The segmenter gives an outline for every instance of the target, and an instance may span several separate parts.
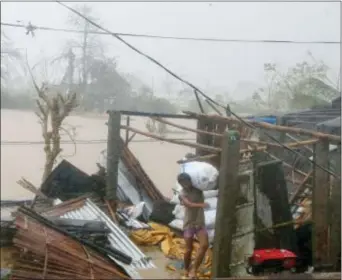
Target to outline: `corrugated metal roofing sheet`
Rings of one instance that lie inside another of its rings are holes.
[[[61,214],[60,218],[75,219],[92,220],[103,221],[110,230],[111,232],[108,237],[110,243],[112,247],[123,252],[132,258],[132,263],[129,265],[124,264],[110,256],[116,263],[123,267],[130,276],[134,279],[141,279],[141,277],[137,270],[138,269],[148,269],[155,268],[155,266],[151,259],[146,256],[127,236],[103,211],[89,199],[87,198],[82,205],[75,209],[70,210]],[[50,216],[54,214],[48,214]]]

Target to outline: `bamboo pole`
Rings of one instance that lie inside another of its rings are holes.
[[[221,137],[222,139],[222,134],[204,130],[198,129],[189,128],[189,127],[177,124],[174,123],[164,119],[151,117],[151,119],[174,127],[199,134],[204,134],[216,137]],[[295,142],[293,143],[283,144],[286,146],[291,148],[309,145],[311,145],[317,142],[319,140],[315,139],[308,139],[310,140],[301,141],[295,140]],[[259,141],[247,139],[241,139],[240,141],[252,144],[256,144],[283,148],[281,145],[274,143]]]
[[[341,142],[341,137],[336,135],[326,134],[321,132],[313,131],[306,129],[298,128],[283,126],[269,124],[269,123],[253,121],[249,120],[245,120],[245,122],[257,127],[260,127],[265,129],[283,132],[285,132],[304,135],[308,135],[316,138],[328,140],[336,142]],[[240,123],[241,121],[235,118],[216,115],[208,115],[191,112],[187,111],[183,111],[183,113],[195,118],[199,118],[212,119],[220,121],[223,121],[227,123],[235,122]]]
[[[151,138],[158,140],[175,144],[180,145],[186,146],[211,152],[217,153],[221,152],[221,148],[214,147],[206,145],[188,142],[180,140],[169,139],[164,137],[146,132],[141,131],[135,128],[125,126],[121,125],[121,129],[126,129],[137,134],[138,134]],[[265,146],[263,147],[256,147],[240,150],[240,154],[256,151],[264,151],[268,148]]]
[[[121,126],[122,129],[126,129],[141,135],[158,140],[167,142],[175,144],[180,145],[186,146],[203,150],[215,153],[217,153],[221,151],[221,148],[217,148],[205,145],[194,143],[184,141],[180,140],[168,139],[164,137],[149,133],[141,131],[137,129],[130,127],[125,126]]]

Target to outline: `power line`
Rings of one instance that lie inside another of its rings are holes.
[[[42,145],[46,143],[43,141],[9,141],[3,140],[5,141],[1,141],[1,146],[23,146],[38,145]],[[61,140],[60,143],[63,144],[73,144],[80,145],[99,144],[103,144],[107,143],[107,139],[100,139],[98,140],[77,140],[73,141],[69,140]],[[139,139],[137,140],[131,140],[130,143],[141,143],[160,142],[166,142],[164,141],[153,139]],[[193,138],[167,138],[167,140],[177,140],[190,141],[194,141],[197,139]]]
[[[55,1],[59,4],[63,6],[67,9],[81,17],[94,26],[101,30],[110,34],[117,39],[136,52],[149,60],[163,69],[168,73],[178,80],[189,86],[191,88],[201,94],[204,98],[208,100],[213,104],[224,109],[232,115],[234,116],[243,124],[254,130],[257,130],[257,128],[240,117],[235,113],[230,110],[229,105],[227,106],[220,104],[207,95],[197,87],[188,81],[182,78],[169,69],[163,65],[158,61],[150,56],[144,53],[123,39],[118,35],[101,26],[85,16],[83,14],[59,1]],[[300,153],[288,147],[282,143],[277,139],[268,133],[264,131],[262,133],[270,139],[282,146],[285,149],[291,152],[301,158],[310,162],[315,166],[328,173],[338,179],[341,178],[333,172],[326,168],[318,164],[313,160],[309,158],[304,156]]]
[[[147,34],[123,33],[115,33],[116,35],[124,37],[151,38],[150,39],[176,40],[193,41],[213,42],[230,43],[260,43],[283,44],[341,44],[337,41],[308,41],[286,40],[270,40],[238,39],[214,38],[203,38],[171,36],[167,36]],[[18,24],[9,23],[1,22],[1,25],[9,27],[22,28],[29,30],[40,30],[61,32],[72,33],[76,33],[83,34],[85,31],[71,29],[55,28],[42,26]],[[100,31],[88,31],[89,34],[106,35],[111,35],[106,32]]]

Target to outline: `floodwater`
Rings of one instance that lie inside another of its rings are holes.
[[[33,194],[19,186],[16,182],[23,176],[37,187],[40,187],[45,159],[43,144],[39,143],[43,141],[41,129],[38,118],[33,112],[1,109],[1,199],[20,199],[33,197]],[[96,162],[99,162],[101,151],[106,150],[107,128],[107,116],[69,116],[65,121],[65,128],[73,127],[75,131],[76,150],[74,144],[70,143],[62,144],[62,154],[58,161],[64,158],[82,170],[89,174],[97,171]],[[130,148],[152,180],[164,195],[171,197],[179,167],[176,161],[182,158],[187,152],[193,152],[192,148],[159,141],[150,141],[144,136],[136,136],[129,145]],[[145,124],[148,118],[134,117],[130,125],[142,131],[147,131]],[[182,134],[174,128],[169,128],[174,132],[167,134],[166,138],[178,138],[195,139],[195,133]],[[196,122],[189,120],[173,120],[169,121],[194,128]],[[62,140],[69,141],[68,136],[63,136]],[[122,131],[122,137],[125,137],[125,131]],[[92,140],[104,140],[96,143]]]

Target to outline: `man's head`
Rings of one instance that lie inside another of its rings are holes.
[[[179,174],[177,179],[179,184],[185,189],[187,190],[192,188],[193,187],[192,184],[190,176],[186,173],[182,173],[180,174]]]

